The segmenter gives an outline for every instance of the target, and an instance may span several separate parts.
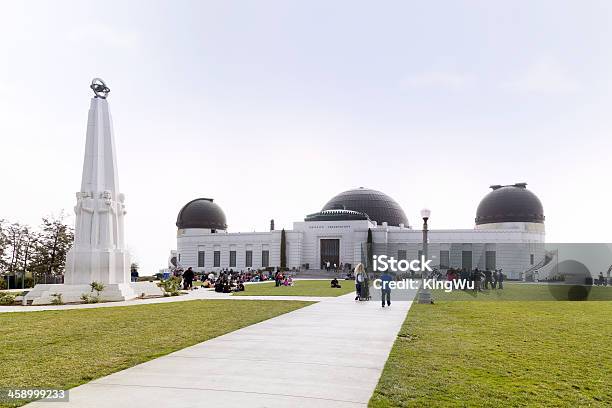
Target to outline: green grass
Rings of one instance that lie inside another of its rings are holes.
[[[121,307],[34,312],[0,313],[0,388],[11,387],[40,387],[69,388],[244,327],[308,305],[313,302],[304,302],[198,300],[191,301]],[[0,403],[0,407],[9,407],[14,405]]]
[[[330,280],[294,280],[294,286],[285,286],[275,287],[275,282],[270,282],[245,285],[245,292],[235,292],[234,296],[302,296],[325,297],[330,297],[343,295],[351,292],[355,292],[355,285],[353,280],[339,280],[341,288],[330,288]]]
[[[479,407],[524,406],[610,406],[612,402],[612,348],[610,344],[612,333],[612,302],[525,301],[519,302],[441,301],[434,305],[413,304],[391,352],[378,385],[370,401],[370,407],[430,407],[434,406]]]
[[[468,301],[472,300],[485,301],[530,301],[543,300],[545,301],[556,300],[551,292],[551,288],[554,289],[567,290],[569,285],[554,285],[536,284],[504,283],[504,290],[484,290],[481,292],[477,292],[470,290],[463,291],[459,290],[454,290],[450,292],[445,292],[442,290],[433,290],[434,301],[459,300]],[[612,300],[612,286],[602,287],[592,286],[587,300],[600,301],[604,300],[608,301]]]

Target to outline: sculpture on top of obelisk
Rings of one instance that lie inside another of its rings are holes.
[[[117,163],[112,121],[107,99],[110,90],[101,79],[95,77],[90,86],[95,95],[91,100],[87,126],[85,153],[83,167],[81,189],[76,195],[77,201],[74,211],[76,215],[74,244],[68,255],[65,280],[65,284],[88,284],[94,281],[106,284],[128,284],[130,280],[129,272],[130,258],[125,246],[124,235],[124,219],[125,213],[124,196],[119,190]]]

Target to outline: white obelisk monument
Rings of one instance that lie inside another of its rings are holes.
[[[117,161],[112,120],[107,99],[110,90],[101,79],[95,78],[92,82],[91,87],[95,95],[91,100],[87,125],[86,140],[81,189],[76,195],[77,202],[74,209],[76,216],[74,244],[67,256],[64,285],[37,285],[26,298],[36,304],[49,303],[53,294],[61,294],[64,302],[77,302],[83,293],[89,293],[91,282],[101,282],[105,287],[102,293],[102,300],[125,300],[144,294],[162,294],[158,287],[147,282],[135,284],[130,282],[130,257],[125,245],[124,232],[124,219],[126,213],[123,194],[119,191]]]
[[[77,201],[75,209],[76,218],[74,244],[68,254],[64,284],[89,284],[94,281],[106,284],[130,284],[130,257],[125,247],[124,232],[124,218],[125,214],[124,195],[120,194],[112,120],[107,99],[108,89],[101,80],[95,79],[91,85],[96,95],[91,100],[87,127],[85,152],[82,176],[81,189],[76,195]]]

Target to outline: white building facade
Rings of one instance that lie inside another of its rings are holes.
[[[369,229],[372,233],[372,253],[406,260],[419,259],[423,248],[422,230],[411,228],[402,209],[393,199],[378,191],[361,188],[341,193],[328,202],[320,212],[306,216],[304,221],[294,222],[292,230],[285,230],[286,248],[286,266],[291,269],[321,269],[325,262],[354,266],[364,260]],[[524,183],[509,186],[492,186],[492,190],[478,205],[475,228],[459,230],[447,229],[428,231],[428,254],[431,264],[443,272],[449,268],[462,269],[502,269],[509,279],[520,279],[543,260],[545,235],[543,210],[539,199],[527,189]],[[177,261],[182,268],[192,267],[197,271],[217,271],[223,269],[244,270],[279,267],[281,263],[281,230],[258,232],[227,232],[225,215],[219,206],[210,199],[197,199],[183,206],[177,220]]]

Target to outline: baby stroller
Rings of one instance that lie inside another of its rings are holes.
[[[366,301],[371,300],[371,297],[369,289],[369,280],[368,276],[364,272],[363,277],[364,275],[364,279],[360,284],[360,288],[358,296],[359,296],[359,301]]]

